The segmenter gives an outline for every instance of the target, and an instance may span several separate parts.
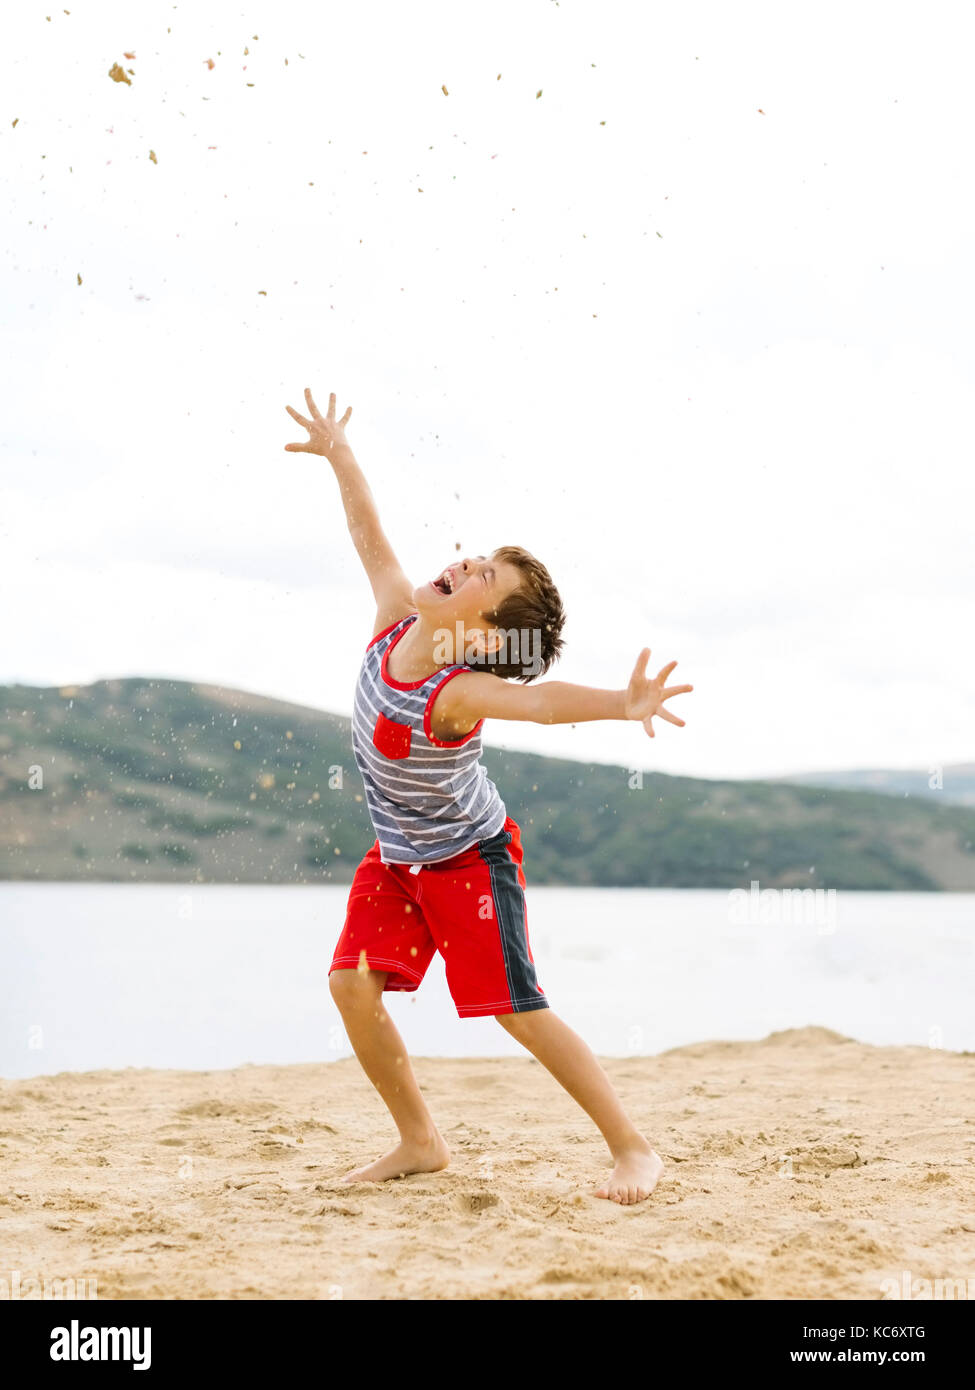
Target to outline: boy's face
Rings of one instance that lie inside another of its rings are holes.
[[[446,567],[436,579],[417,587],[412,594],[413,603],[423,618],[455,631],[457,622],[463,622],[466,633],[489,632],[482,615],[493,610],[521,585],[521,574],[517,567],[509,562],[482,555],[457,561]]]

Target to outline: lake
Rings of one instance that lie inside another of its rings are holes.
[[[975,894],[839,893],[789,902],[783,894],[764,898],[757,891],[528,888],[529,929],[538,976],[552,1006],[602,1056],[647,1055],[687,1043],[718,1039],[760,1039],[772,1031],[817,1024],[866,1042],[974,1050]],[[327,1061],[352,1055],[326,985],[331,952],[344,918],[347,889],[333,886],[134,885],[2,883],[0,887],[0,1076],[13,1079],[68,1070],[133,1067],[216,1069],[244,1064]],[[497,1056],[524,1054],[493,1019],[458,1019],[446,988],[442,960],[437,955],[418,994],[386,994],[387,1005],[412,1053],[419,1056]]]

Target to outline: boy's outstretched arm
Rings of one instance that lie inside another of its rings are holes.
[[[403,570],[382,528],[372,493],[347,441],[344,428],[353,412],[350,406],[338,422],[335,418],[336,393],[330,395],[327,416],[322,416],[314,402],[309,388],[305,388],[306,403],[312,417],[308,420],[286,405],[289,414],[309,432],[309,441],[284,445],[286,450],[315,453],[328,459],[336,475],[350,533],[371,585],[377,605],[374,635],[414,610],[412,599],[413,587]]]
[[[619,690],[602,689],[555,681],[529,686],[515,685],[486,672],[467,672],[447,682],[434,707],[441,728],[466,732],[481,719],[491,717],[548,724],[608,720],[640,720],[650,738],[655,736],[652,720],[655,716],[682,727],[685,722],[664,708],[663,702],[676,695],[693,691],[692,684],[667,687],[665,682],[677,664],[675,660],[664,667],[655,678],[647,678],[646,669],[651,649],[644,649],[639,656],[627,687]]]

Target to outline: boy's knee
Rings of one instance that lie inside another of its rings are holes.
[[[364,972],[353,968],[335,970],[329,974],[329,986],[331,995],[339,1009],[354,1008],[366,1003],[373,1004],[382,992],[387,972],[368,971]]]

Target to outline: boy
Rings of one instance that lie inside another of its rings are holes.
[[[675,661],[650,680],[645,674],[649,650],[642,650],[626,690],[605,690],[557,682],[526,686],[559,655],[564,611],[546,567],[516,546],[460,561],[416,589],[406,577],[380,525],[372,494],[344,435],[351,408],[336,422],[334,392],[324,418],[305,389],[309,420],[287,406],[288,413],[309,432],[309,441],[284,446],[328,457],[337,477],[350,533],[377,600],[376,619],[357,682],[352,742],[377,840],[355,872],[345,923],[330,965],[330,988],[358,1059],[390,1111],[402,1140],[391,1152],[345,1176],[344,1182],[378,1181],[446,1168],[450,1154],[421,1094],[399,1033],[381,1003],[383,990],[415,991],[437,949],[444,957],[449,988],[460,1017],[491,1015],[547,1068],[597,1124],[615,1161],[610,1178],[593,1195],[626,1205],[645,1200],[664,1169],[660,1157],[627,1117],[606,1073],[586,1043],[552,1012],[536,977],[526,926],[520,833],[480,761],[480,729],[486,717],[550,724],[606,719],[638,719],[653,738],[652,717],[683,725],[662,703],[693,686],[664,687]]]

